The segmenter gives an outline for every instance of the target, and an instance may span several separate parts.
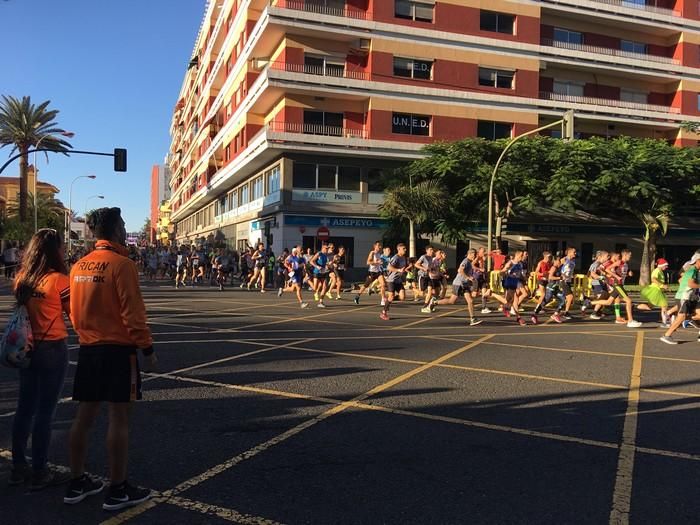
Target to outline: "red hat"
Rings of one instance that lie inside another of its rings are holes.
[[[661,267],[662,266],[668,266],[669,264],[665,259],[661,258],[660,257],[657,261],[657,266]]]

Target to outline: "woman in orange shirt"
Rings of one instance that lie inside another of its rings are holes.
[[[71,476],[50,470],[47,466],[47,458],[51,435],[51,425],[57,403],[62,390],[68,361],[67,334],[63,313],[69,314],[70,305],[69,301],[70,285],[64,258],[64,244],[55,229],[41,229],[33,236],[25,253],[21,269],[15,281],[15,295],[18,303],[26,305],[29,314],[34,340],[34,347],[30,367],[21,370],[18,403],[12,430],[12,444],[13,466],[9,485],[20,485],[31,479],[30,490],[37,490],[69,481]],[[30,470],[26,456],[27,444],[30,432],[32,436],[32,467]]]

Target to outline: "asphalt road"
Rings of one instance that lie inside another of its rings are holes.
[[[322,524],[533,523],[697,523],[700,519],[700,417],[700,351],[696,331],[686,330],[679,336],[688,342],[671,348],[660,342],[655,313],[646,314],[642,330],[589,320],[521,327],[497,314],[485,315],[483,325],[469,328],[463,307],[442,307],[432,315],[421,314],[412,302],[394,306],[391,321],[380,321],[376,295],[355,306],[350,299],[328,302],[328,309],[299,309],[292,297],[233,290],[219,292],[209,288],[178,290],[163,285],[143,287],[160,362],[159,374],[146,377],[143,401],[135,407],[131,437],[130,480],[159,492],[154,500],[129,512],[112,514],[101,511],[101,495],[69,508],[62,503],[63,487],[29,495],[25,488],[7,488],[11,425],[17,392],[16,372],[0,369],[0,521],[3,525],[125,523],[137,524],[302,523]],[[58,406],[50,458],[57,465],[67,465],[67,434],[76,406],[67,400]],[[106,414],[102,414],[92,440],[87,469],[97,475],[106,476],[105,430]],[[0,298],[3,322],[12,300],[6,295]],[[64,397],[70,396],[74,366],[70,366]]]

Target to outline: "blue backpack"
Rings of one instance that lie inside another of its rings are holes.
[[[16,368],[28,368],[31,361],[31,356],[34,346],[34,339],[28,311],[25,305],[17,305],[11,316],[0,340],[0,362],[7,367]]]

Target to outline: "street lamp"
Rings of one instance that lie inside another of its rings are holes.
[[[43,140],[53,135],[48,134],[42,136],[37,142],[35,146],[34,157],[34,174],[33,195],[34,217],[34,226],[35,234],[38,230],[38,220],[37,197],[38,171],[37,152]],[[59,130],[58,134],[68,138],[71,138],[76,134],[72,132],[64,130]]]
[[[70,186],[69,195],[69,210],[67,222],[66,227],[66,235],[68,239],[68,251],[70,255],[72,245],[71,230],[72,199],[72,191],[74,183],[79,179],[84,178],[95,179],[97,175],[82,175],[84,176],[79,176],[73,179]]]
[[[105,199],[104,195],[92,195],[86,199],[84,211],[84,219],[83,238],[85,239],[87,236],[87,225],[86,220],[88,209],[88,202],[92,199]]]

